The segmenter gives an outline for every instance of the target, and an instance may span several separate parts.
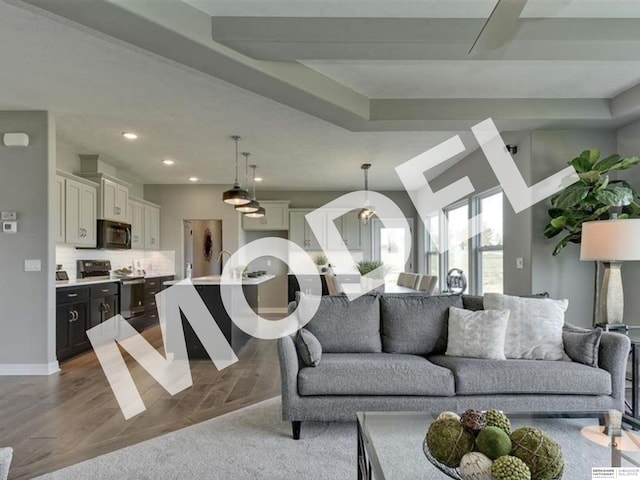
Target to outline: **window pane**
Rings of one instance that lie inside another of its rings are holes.
[[[402,228],[388,228],[382,227],[380,230],[380,247],[379,258],[387,267],[388,271],[385,277],[386,281],[395,281],[399,272],[405,271],[405,237],[408,233]]]
[[[427,274],[432,275],[436,275],[436,277],[439,273],[439,254],[435,253],[429,253],[428,256],[428,263]]]
[[[448,269],[457,268],[462,270],[469,279],[469,253],[468,248],[469,244],[468,235],[468,206],[465,205],[460,207],[453,209],[448,212]]]
[[[482,221],[481,246],[498,246],[503,244],[503,197],[502,192],[486,197],[480,199],[480,211],[482,214]]]
[[[490,292],[495,293],[503,293],[503,251],[500,250],[496,251],[485,251],[481,253],[482,291],[478,294],[482,294]]]
[[[428,218],[427,223],[428,230],[427,234],[428,242],[428,251],[432,252],[437,250],[439,242],[439,216],[433,216]]]

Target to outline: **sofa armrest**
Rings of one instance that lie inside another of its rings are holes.
[[[282,412],[284,420],[291,421],[296,419],[292,418],[293,410],[293,404],[299,396],[298,393],[297,379],[299,368],[299,363],[298,356],[292,336],[286,336],[278,340],[278,349],[281,377],[282,403]]]
[[[617,400],[620,411],[624,412],[625,390],[625,378],[631,343],[629,337],[622,334],[610,332],[603,332],[600,344],[598,361],[599,367],[609,372],[611,376],[612,384],[612,396]]]

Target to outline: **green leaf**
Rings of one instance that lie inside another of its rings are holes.
[[[556,236],[563,231],[563,228],[557,228],[550,224],[548,224],[545,229],[544,232],[545,237],[550,238],[552,238]]]
[[[564,209],[570,208],[584,200],[589,193],[590,188],[581,182],[578,182],[566,188],[558,197],[555,201],[554,207]]]
[[[601,154],[600,150],[598,149],[589,149],[591,150],[586,150],[581,153],[580,156],[586,159],[590,162],[590,165],[594,165],[598,160]]]
[[[576,234],[571,234],[564,237],[555,247],[553,252],[553,256],[557,256],[563,248],[567,246],[569,242],[574,243],[579,243],[581,239],[581,234],[575,233]]]
[[[576,171],[578,173],[582,173],[591,170],[592,164],[589,158],[587,158],[580,156],[571,160],[569,163]]]
[[[595,197],[601,202],[606,205],[619,207],[628,205],[632,203],[634,199],[633,192],[632,190],[626,187],[618,186],[610,186],[610,187],[595,192]]]
[[[618,163],[612,167],[611,166],[611,170],[624,170],[632,167],[640,163],[640,158],[636,157],[628,157],[623,159]]]
[[[606,188],[609,184],[609,180],[610,180],[608,175],[602,175],[596,185],[596,190],[600,190]]]
[[[613,154],[597,162],[593,167],[594,170],[597,170],[602,173],[606,172],[619,162],[621,158],[619,154]]]
[[[619,214],[617,218],[621,220],[624,219],[629,219],[629,214],[625,213],[621,213],[623,214]]]
[[[604,206],[604,207],[599,208],[594,212],[590,215],[583,219],[582,221],[592,221],[600,219],[603,215],[608,214],[610,209],[612,207],[608,206]],[[606,219],[607,217],[608,219],[609,215],[607,215]]]
[[[588,184],[593,184],[597,183],[600,179],[600,172],[596,170],[588,170],[590,171],[579,173],[578,175],[581,180],[585,183]]]
[[[553,218],[558,217],[564,214],[565,210],[564,209],[556,208],[552,208],[548,210],[548,213],[551,218]]]
[[[563,216],[553,218],[549,224],[555,228],[559,228],[562,229],[567,223],[567,217]]]

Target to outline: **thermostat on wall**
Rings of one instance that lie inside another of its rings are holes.
[[[20,147],[27,147],[29,144],[29,138],[28,134],[24,133],[5,133],[3,137],[3,142],[4,146],[8,146],[11,147],[15,146]]]

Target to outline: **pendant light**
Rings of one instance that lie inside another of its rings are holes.
[[[235,208],[238,211],[244,213],[251,213],[255,212],[259,209],[260,205],[255,199],[255,182],[254,184],[254,193],[249,202],[243,205],[236,205]],[[248,176],[248,172],[249,170],[248,159],[251,153],[247,152],[242,152],[242,154],[245,158],[245,183],[249,188]],[[254,171],[254,179],[255,177],[255,169]]]
[[[358,218],[362,226],[366,226],[368,224],[369,220],[375,213],[375,208],[369,204],[368,194],[366,194],[365,199],[365,204],[363,208],[358,212]],[[368,192],[368,171],[372,164],[363,164],[361,167],[364,173],[364,188],[365,192]]]
[[[252,178],[253,178],[252,186],[253,186],[253,198],[252,202],[254,202],[258,207],[256,211],[245,213],[245,216],[251,218],[261,218],[265,216],[266,212],[264,207],[260,206],[256,199],[255,190],[255,185],[256,171],[257,165],[250,165],[253,172]]]
[[[223,193],[223,202],[233,205],[243,205],[249,203],[251,199],[250,193],[242,188],[238,180],[238,141],[240,140],[240,136],[235,135],[231,137],[235,142],[236,149],[235,162],[235,179],[233,187]]]

